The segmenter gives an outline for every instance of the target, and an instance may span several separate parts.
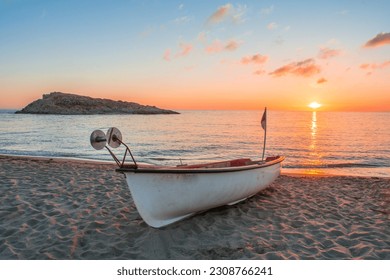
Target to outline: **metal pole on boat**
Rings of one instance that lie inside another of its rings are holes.
[[[264,136],[263,147],[262,162],[264,159],[266,143],[267,125],[267,108],[266,106],[261,120],[261,125],[264,130]]]

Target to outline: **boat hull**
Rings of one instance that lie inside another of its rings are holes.
[[[187,217],[206,210],[224,205],[232,205],[254,195],[264,189],[276,179],[280,173],[280,166],[283,159],[280,157],[266,164],[254,164],[243,167],[187,170],[178,168],[158,170],[149,169],[125,170],[118,170],[125,174],[127,183],[135,204],[139,213],[145,222],[152,227],[159,228],[181,220]]]

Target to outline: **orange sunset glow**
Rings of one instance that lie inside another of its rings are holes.
[[[388,2],[358,3],[351,1],[348,5],[336,2],[316,3],[299,2],[293,4],[282,1],[267,2],[249,1],[243,4],[218,1],[201,3],[188,1],[158,1],[154,3],[103,3],[92,5],[78,3],[60,4],[44,1],[38,5],[5,1],[0,3],[1,31],[2,40],[0,58],[1,85],[0,108],[18,109],[52,91],[56,91],[135,102],[171,109],[259,110],[265,106],[273,110],[304,110],[320,109],[326,111],[390,111],[390,62],[388,54],[390,46],[389,20],[386,12],[390,8]],[[307,106],[316,99],[321,107]],[[362,14],[379,20],[362,20]]]

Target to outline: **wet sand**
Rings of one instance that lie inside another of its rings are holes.
[[[20,157],[0,156],[0,259],[235,259],[390,259],[390,179],[334,176],[281,176],[268,188],[246,201],[233,206],[216,208],[162,229],[152,229],[143,222],[134,205],[123,175],[115,172],[115,166],[108,164],[99,164],[81,161],[42,159]]]

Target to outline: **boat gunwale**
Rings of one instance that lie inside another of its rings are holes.
[[[259,161],[255,161],[250,164],[246,165],[230,167],[226,167],[208,168],[203,167],[190,169],[191,168],[180,168],[180,166],[176,167],[168,166],[167,167],[163,166],[151,166],[146,168],[138,165],[138,168],[134,168],[134,166],[128,167],[123,167],[116,169],[117,172],[124,173],[152,173],[167,174],[165,173],[174,174],[183,174],[206,173],[214,173],[235,172],[249,170],[264,168],[270,166],[278,164],[286,158],[283,156],[277,156],[276,158],[270,161],[266,162]]]

